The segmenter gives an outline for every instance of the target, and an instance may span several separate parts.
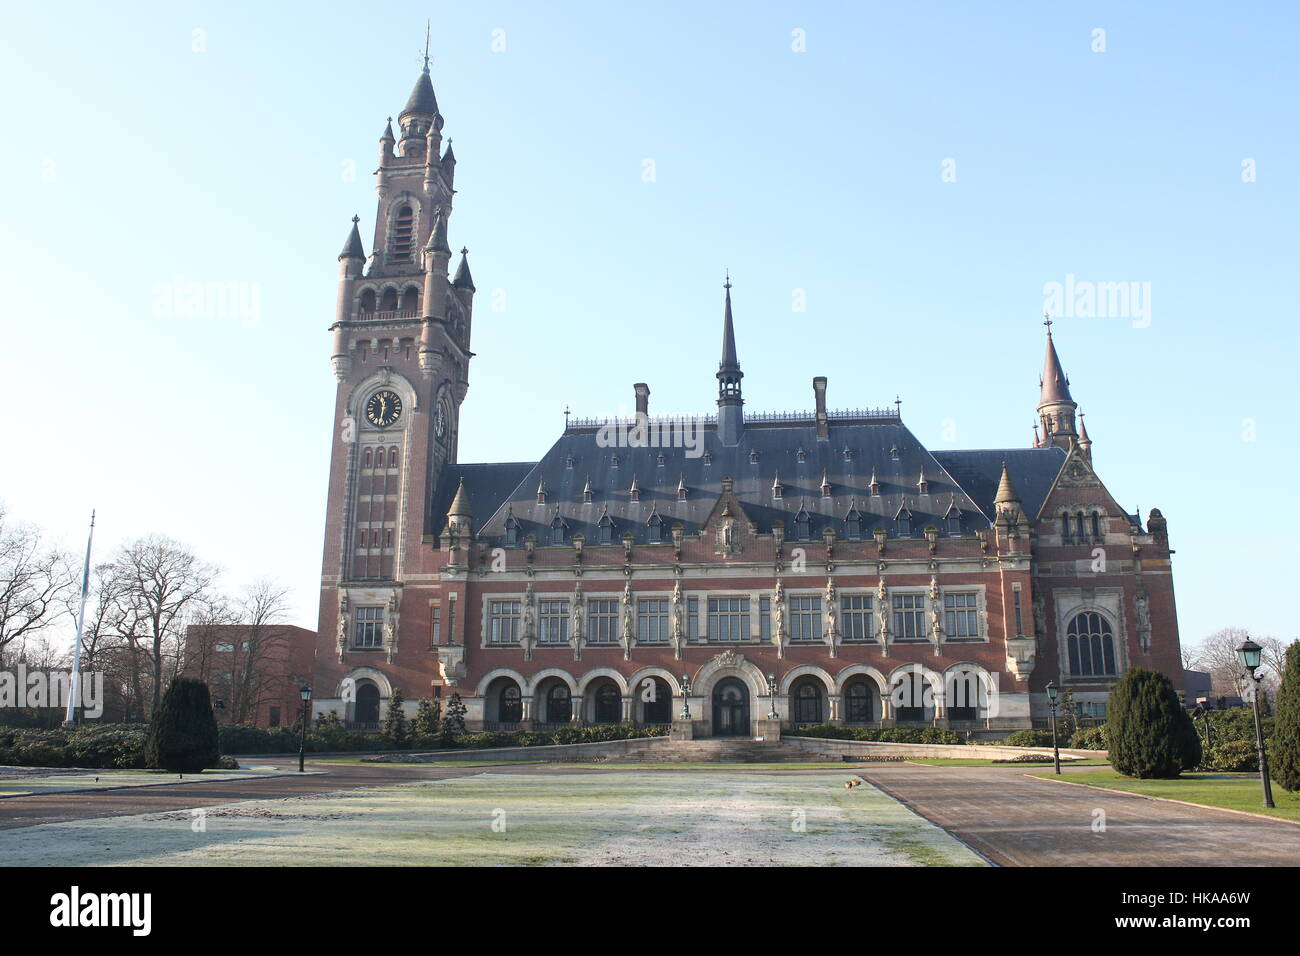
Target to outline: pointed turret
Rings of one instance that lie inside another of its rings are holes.
[[[401,132],[401,156],[419,156],[421,150],[428,150],[434,155],[427,157],[436,161],[441,132],[444,122],[439,110],[430,75],[428,55],[426,51],[424,66],[398,119]]]
[[[471,292],[476,290],[467,260],[468,248],[462,248],[461,253],[461,259],[458,265],[453,281],[453,286],[460,289],[469,289]]]
[[[1044,322],[1047,332],[1046,352],[1043,371],[1040,381],[1039,417],[1043,430],[1037,447],[1055,446],[1068,449],[1078,437],[1075,427],[1075,417],[1077,406],[1070,393],[1068,380],[1062,368],[1054,343],[1051,330],[1052,320],[1048,316]]]
[[[995,511],[1000,516],[1004,514],[1021,512],[1021,501],[1010,476],[1005,459],[1002,464],[1002,471],[995,499]]]
[[[451,505],[447,513],[448,529],[454,536],[468,535],[473,515],[469,502],[469,496],[465,489],[463,477],[459,483]]]
[[[355,259],[364,262],[365,256],[359,229],[359,215],[352,218],[353,225],[342,251],[339,256],[339,260]]]
[[[722,355],[716,375],[718,382],[718,415],[717,432],[719,440],[725,447],[738,445],[743,427],[743,401],[741,387],[743,376],[737,357],[731,299],[729,273],[724,284],[725,298]]]
[[[1087,432],[1084,413],[1080,412],[1079,417],[1080,433],[1078,442],[1081,452],[1091,466],[1092,460],[1092,442]]]
[[[418,115],[431,117],[439,113],[436,97],[432,83],[428,60],[426,56],[425,64],[399,117],[399,123],[404,124],[408,116]]]

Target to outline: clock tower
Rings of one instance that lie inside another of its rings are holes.
[[[366,255],[357,216],[340,255],[337,300],[332,332],[331,363],[337,382],[321,593],[317,680],[339,685],[316,687],[317,714],[335,710],[341,718],[366,724],[373,715],[369,700],[352,699],[361,674],[387,698],[392,686],[410,681],[397,654],[406,636],[433,624],[436,601],[423,591],[437,588],[436,504],[443,492],[444,472],[457,461],[459,409],[467,393],[474,284],[463,247],[453,276],[448,238],[456,160],[449,140],[443,145],[444,119],[437,104],[426,54],[424,67],[394,127],[390,118],[380,139],[376,186],[378,198],[370,255]],[[325,655],[338,665],[322,675]]]

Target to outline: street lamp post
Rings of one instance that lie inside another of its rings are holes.
[[[775,704],[775,699],[777,688],[776,675],[769,672],[766,676],[768,686],[770,701],[770,711],[768,715],[768,719],[775,720],[780,719]]]
[[[299,773],[305,772],[305,741],[309,716],[309,704],[312,693],[311,685],[303,685],[300,689],[300,697],[303,703],[302,710],[302,727],[300,740],[299,763]]]
[[[1261,688],[1262,675],[1256,675],[1261,662],[1262,647],[1248,638],[1236,650],[1237,658],[1254,683],[1253,708],[1258,756],[1262,787],[1264,807],[1271,808],[1275,806],[1272,795],[1266,749],[1263,736],[1259,700]]]
[[[683,696],[683,707],[681,715],[681,719],[686,720],[691,720],[691,715],[689,705],[690,682],[688,674],[682,674],[680,680]]]
[[[1061,774],[1057,728],[1056,711],[1059,689],[1054,681],[1048,684],[1046,688],[1051,716],[1051,722],[1053,745],[1055,774]]]

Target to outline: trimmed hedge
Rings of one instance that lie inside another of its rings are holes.
[[[0,765],[60,768],[145,769],[144,747],[147,724],[117,724],[113,725],[86,725],[71,730],[61,729],[50,730],[16,729],[0,731]]]
[[[1276,717],[1272,719],[1275,730],[1275,737],[1270,754],[1270,775],[1274,782],[1289,792],[1300,792],[1300,642],[1293,642],[1287,649],[1281,683],[1276,701]]]
[[[963,745],[967,742],[965,738],[953,731],[932,727],[854,728],[824,724],[782,732],[784,736],[876,742]]]
[[[1213,745],[1205,754],[1198,769],[1220,772],[1259,772],[1258,752],[1255,744],[1242,741],[1229,741],[1222,744]]]
[[[1050,730],[1034,729],[1021,729],[1008,734],[1002,743],[1008,746],[1039,748],[1051,748],[1053,744],[1053,736]],[[1065,746],[1067,741],[1058,738],[1058,745]]]

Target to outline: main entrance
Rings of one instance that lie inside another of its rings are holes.
[[[729,677],[718,682],[714,687],[712,709],[713,713],[712,732],[714,736],[748,736],[750,732],[749,707],[749,692],[744,682],[737,678]]]

